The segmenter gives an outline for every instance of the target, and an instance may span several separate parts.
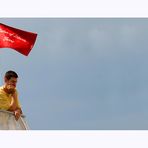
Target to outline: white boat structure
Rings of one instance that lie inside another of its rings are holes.
[[[21,117],[16,121],[15,117],[13,112],[8,111],[4,110],[0,110],[0,130],[29,130],[29,128],[26,121],[25,116],[26,115],[21,115]]]

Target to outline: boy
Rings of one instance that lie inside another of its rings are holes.
[[[5,110],[9,111],[14,112],[15,118],[17,120],[18,120],[22,113],[21,107],[18,99],[18,93],[16,88],[18,77],[17,73],[13,71],[8,71],[5,73],[4,80],[4,85],[0,87],[0,108],[1,110]]]

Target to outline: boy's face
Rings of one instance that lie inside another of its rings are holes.
[[[7,89],[13,92],[15,90],[17,83],[17,78],[13,77],[12,77],[8,80],[9,79],[5,78],[5,85]]]

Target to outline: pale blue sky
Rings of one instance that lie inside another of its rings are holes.
[[[0,49],[1,85],[2,83],[2,77],[7,70],[15,70],[19,75],[18,90],[23,110],[27,118],[28,123],[32,129],[54,130],[79,129],[93,130],[124,129],[148,129],[148,110],[147,106],[148,102],[148,70],[147,66],[148,60],[148,19],[118,19],[80,18],[79,19],[61,18],[52,19],[50,18],[42,18],[38,19],[32,18],[28,19],[22,18],[10,18],[12,19],[1,18],[0,22],[24,30],[38,33],[37,41],[28,58],[11,49]]]

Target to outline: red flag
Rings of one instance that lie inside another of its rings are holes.
[[[37,36],[37,34],[35,33],[25,31],[15,28],[5,25],[4,24],[0,23],[0,48],[11,48],[19,52],[24,55],[28,56],[28,55],[33,47]]]

